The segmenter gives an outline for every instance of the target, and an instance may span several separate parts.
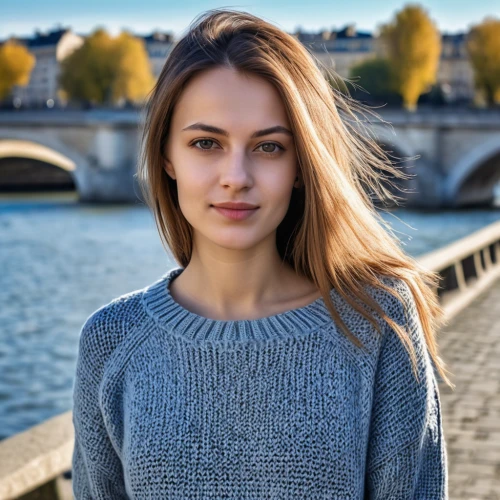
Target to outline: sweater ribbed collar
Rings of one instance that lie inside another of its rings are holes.
[[[226,342],[249,340],[262,341],[275,338],[299,337],[332,321],[331,317],[322,297],[305,306],[270,316],[254,319],[228,320],[217,320],[201,316],[188,310],[175,301],[170,292],[169,285],[185,268],[177,267],[167,272],[159,279],[144,289],[142,295],[143,303],[148,313],[160,327],[181,336],[192,342],[198,343],[207,341],[216,342]]]

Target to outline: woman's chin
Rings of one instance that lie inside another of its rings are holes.
[[[229,250],[237,250],[241,251],[248,250],[256,246],[261,242],[263,238],[259,238],[255,233],[248,228],[244,228],[234,229],[232,228],[225,231],[221,231],[217,234],[207,235],[206,233],[204,239],[209,241],[213,244]]]

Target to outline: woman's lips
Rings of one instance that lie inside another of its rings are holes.
[[[259,207],[252,209],[233,209],[220,207],[216,206],[211,206],[222,215],[233,220],[243,220],[247,218],[257,211]]]

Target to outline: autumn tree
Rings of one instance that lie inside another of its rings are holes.
[[[122,33],[116,37],[112,37],[100,27],[87,37],[83,45],[61,62],[60,85],[62,90],[68,99],[98,104],[115,104],[120,100],[126,100],[134,102],[140,101],[150,90],[154,84],[154,80],[147,52],[143,41],[126,32]]]
[[[119,63],[119,67],[113,89],[115,98],[123,97],[131,101],[137,101],[143,98],[147,94],[154,84],[154,80],[148,55],[145,48],[143,41],[127,32],[122,32],[115,41],[115,56]]]
[[[394,87],[402,98],[404,107],[411,111],[415,110],[420,95],[429,90],[436,81],[438,67],[441,50],[441,36],[437,28],[422,7],[417,4],[409,4],[397,13],[393,21],[380,27],[380,39],[382,51],[391,64],[394,81]]]
[[[10,40],[0,45],[0,100],[5,99],[10,93],[14,86],[25,86],[29,83],[31,72],[35,64],[36,59],[25,46],[18,43],[13,40]]]
[[[466,47],[474,72],[475,86],[484,96],[487,105],[500,104],[500,20],[488,16],[482,23],[472,26],[467,37]]]

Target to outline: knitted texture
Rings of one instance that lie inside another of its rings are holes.
[[[322,297],[305,306],[262,319],[226,321],[206,318],[185,309],[170,296],[169,283],[184,270],[177,266],[149,286],[118,297],[92,313],[82,326],[73,391],[75,442],[73,457],[73,491],[76,499],[378,499],[448,499],[446,448],[442,429],[441,408],[437,382],[411,291],[404,281],[386,277],[380,279],[402,293],[403,303],[382,289],[366,288],[393,320],[406,327],[416,351],[420,383],[414,378],[408,353],[392,328],[377,315],[383,327],[382,335],[333,288],[330,295],[342,319],[368,349],[364,351],[350,342],[332,319]]]

